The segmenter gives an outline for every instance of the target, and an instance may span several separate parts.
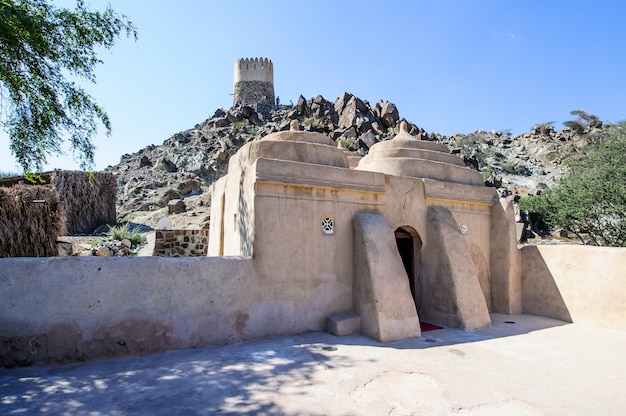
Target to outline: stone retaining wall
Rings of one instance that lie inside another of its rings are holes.
[[[187,257],[206,256],[208,251],[208,245],[209,229],[196,229],[194,230],[156,230],[155,245],[153,255],[163,257]]]

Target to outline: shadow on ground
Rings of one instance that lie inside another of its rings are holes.
[[[325,395],[334,396],[320,381],[320,374],[341,374],[344,369],[371,368],[379,363],[372,352],[381,348],[397,350],[419,350],[518,335],[565,324],[560,321],[536,317],[492,315],[493,326],[484,330],[470,331],[443,329],[424,333],[422,338],[387,344],[381,344],[362,336],[335,337],[325,333],[314,333],[295,336],[251,341],[233,345],[204,347],[192,350],[174,351],[142,357],[127,357],[66,365],[35,368],[0,369],[0,414],[100,414],[123,415],[132,414],[169,415],[219,414],[226,415],[261,414],[292,414],[284,406],[284,396],[306,399]],[[352,346],[358,346],[365,353],[350,354]],[[311,415],[326,413],[312,408],[305,413]]]

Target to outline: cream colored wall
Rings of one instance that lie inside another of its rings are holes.
[[[241,81],[259,81],[273,83],[273,65],[272,61],[266,58],[245,58],[243,59],[237,59],[234,64],[234,84],[235,84]]]
[[[255,235],[254,259],[256,268],[262,282],[260,289],[263,299],[272,299],[278,307],[288,308],[292,305],[307,304],[307,311],[285,313],[275,323],[284,333],[290,333],[323,329],[325,318],[334,313],[352,309],[352,218],[358,210],[376,210],[384,201],[384,175],[367,172],[357,177],[351,176],[349,169],[265,159],[260,159],[254,164],[257,181],[255,188]],[[323,234],[322,223],[325,218],[332,218],[334,225],[334,235]]]
[[[521,268],[521,257],[517,246],[516,227],[514,216],[513,197],[508,198],[501,198],[493,205],[490,244],[490,265],[492,300],[492,311],[497,313],[518,314],[522,312]]]
[[[423,288],[424,292],[418,308],[418,314],[428,322],[453,327],[469,329],[476,329],[490,325],[489,310],[481,288],[477,269],[473,261],[470,248],[450,210],[442,206],[431,206],[428,210],[428,231],[431,243],[425,247],[423,254],[424,261],[423,268]]]
[[[490,254],[492,242],[491,234],[492,224],[492,207],[497,198],[495,190],[484,186],[474,186],[430,180],[426,179],[424,183],[425,187],[426,207],[439,206],[450,210],[456,224],[465,234],[462,234],[475,267],[481,290],[489,311],[492,311],[493,295],[491,289],[491,270],[490,266],[491,258]],[[431,251],[427,248],[427,252],[433,256],[437,256],[437,251]]]
[[[255,317],[260,282],[251,259],[218,257],[168,259],[156,257],[115,258],[87,257],[0,259],[0,364],[14,364],[19,360],[28,363],[62,362],[114,355],[137,354],[229,342],[268,335],[275,331],[270,322]]]
[[[321,328],[327,314],[353,308],[353,301],[349,295],[354,271],[349,260],[354,256],[351,223],[355,213],[368,210],[380,212],[390,224],[393,230],[403,226],[415,230],[422,241],[422,245],[428,253],[429,235],[427,229],[428,198],[425,194],[425,183],[422,179],[385,175],[379,173],[344,169],[318,165],[259,158],[247,172],[256,178],[254,205],[255,214],[254,237],[254,253],[255,265],[264,285],[271,293],[263,297],[285,300],[298,299],[302,301],[318,295],[313,289],[322,285],[337,286],[330,298],[316,301],[325,305],[310,312],[307,322],[297,322],[302,316],[293,313],[287,331]],[[490,215],[495,193],[493,189],[428,181],[433,204],[446,204],[462,224],[467,222],[469,231],[465,238],[468,252],[476,256],[485,288],[485,303],[490,304],[489,277]],[[335,234],[331,236],[322,235],[321,222],[326,217],[334,218]],[[422,265],[415,264],[416,268],[429,271],[437,255],[436,251],[422,258]],[[418,280],[417,291],[427,295],[436,289],[424,287]],[[478,273],[474,273],[470,278],[479,279]],[[470,322],[470,318],[464,318],[462,322]],[[435,287],[441,282],[431,282]],[[469,262],[474,269],[471,256]]]
[[[225,195],[226,177],[223,177],[213,183],[211,189],[211,202],[209,243],[208,256],[219,256],[223,255],[224,223]]]
[[[617,329],[626,330],[626,248],[578,246],[526,246],[521,249],[522,269],[522,300],[524,313],[553,317],[565,321]]]
[[[385,175],[385,204],[379,208],[394,230],[402,226],[408,226],[414,229],[419,235],[423,246],[428,245],[428,236],[426,232],[427,222],[427,207],[423,200],[425,200],[424,187],[422,180],[413,178],[397,176],[393,176]]]
[[[221,216],[215,218],[215,230],[212,217],[210,234],[218,234],[220,238],[219,247],[212,247],[210,241],[209,256],[219,255],[232,256],[252,256],[254,237],[254,211],[253,207],[254,171],[250,166],[247,151],[248,147],[245,147],[231,158],[229,164],[229,174],[218,181],[213,188],[213,192],[223,196],[223,209],[215,211],[221,211]]]

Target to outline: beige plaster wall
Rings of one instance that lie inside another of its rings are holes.
[[[436,268],[437,249],[428,251],[429,239],[427,220],[428,204],[446,205],[461,224],[467,224],[469,232],[461,238],[466,240],[470,255],[468,265],[474,263],[483,297],[481,304],[491,305],[489,263],[491,207],[495,196],[494,189],[406,177],[386,175],[376,172],[354,170],[308,163],[262,158],[258,158],[250,165],[244,164],[245,154],[240,159],[231,158],[232,175],[225,186],[215,187],[214,191],[225,190],[227,202],[224,209],[224,254],[251,254],[262,283],[260,289],[264,298],[274,299],[280,304],[304,297],[311,300],[311,288],[320,287],[325,295],[315,299],[315,306],[305,319],[284,320],[276,323],[285,333],[323,328],[324,319],[330,314],[353,308],[352,299],[349,295],[353,285],[354,272],[352,259],[354,255],[352,221],[355,214],[361,211],[376,211],[381,213],[391,226],[390,239],[398,226],[413,230],[419,237],[422,247],[432,255],[423,257],[415,263],[416,289],[417,294],[431,292],[420,279],[422,271]],[[333,235],[322,233],[322,220],[332,218],[335,228]],[[237,229],[232,223],[231,215],[250,219],[244,223],[246,229]],[[229,241],[239,242],[246,238],[249,251],[239,252]],[[463,317],[460,326],[473,327],[484,325],[482,315],[479,324],[473,323],[471,318]],[[210,254],[220,253],[215,247],[210,247]],[[228,230],[237,235],[228,237]]]
[[[260,290],[263,298],[274,299],[277,305],[291,305],[294,299],[308,298],[311,306],[306,315],[298,316],[284,310],[283,319],[274,322],[284,333],[323,329],[325,320],[331,314],[352,309],[352,217],[357,210],[375,209],[384,202],[384,175],[367,172],[357,177],[351,176],[348,169],[259,158],[254,164],[255,186],[254,263],[261,282]],[[326,218],[332,219],[334,226],[333,234],[326,234],[321,225]]]
[[[426,232],[427,224],[427,208],[425,202],[424,186],[422,180],[408,177],[393,176],[385,175],[385,204],[379,208],[394,230],[405,225],[415,230],[419,236],[423,247],[428,244],[428,236]]]
[[[353,242],[352,220],[358,211],[379,211],[391,226],[387,237],[393,240],[393,231],[399,227],[415,230],[423,246],[428,250],[429,241],[427,207],[424,180],[415,178],[385,175],[379,173],[260,158],[249,168],[247,174],[255,177],[254,196],[255,223],[254,228],[254,262],[261,280],[265,297],[285,301],[297,297],[316,286],[329,288],[327,297],[317,299],[315,309],[310,312],[310,319],[318,321],[320,328],[327,314],[354,308],[353,299],[349,296],[357,270],[353,268],[356,252]],[[447,202],[451,210],[468,224],[471,231],[465,237],[480,269],[487,295],[478,300],[482,306],[489,297],[489,227],[494,191],[483,186],[469,189],[467,185],[429,182],[430,194],[438,198],[437,203]],[[470,328],[484,325],[484,309],[478,319],[471,317],[473,309],[467,311],[466,303],[461,302],[464,316],[457,325]],[[422,269],[438,268],[434,261],[438,254],[437,248],[421,262],[417,261],[415,274],[418,280]],[[313,329],[310,322],[291,322],[284,331],[298,331]],[[335,229],[333,235],[325,235],[322,231],[323,218],[333,218]],[[417,280],[416,291],[431,293],[422,281]],[[473,258],[467,258],[468,266],[473,266]],[[367,259],[358,254],[363,262]],[[466,193],[465,199],[458,196]]]
[[[491,288],[492,284],[491,271],[491,249],[493,242],[491,234],[493,217],[492,218],[493,205],[498,203],[495,189],[487,187],[483,185],[475,186],[424,179],[424,184],[426,203],[427,207],[442,207],[449,210],[459,228],[467,246],[473,263],[476,269],[481,290],[488,310],[492,311],[493,296]],[[437,251],[431,251],[432,255],[437,256]],[[514,221],[512,216],[509,221]]]
[[[626,331],[626,248],[575,246],[526,246],[521,249],[521,272],[523,312],[533,314],[557,318],[565,321],[618,329]]]
[[[311,322],[310,315],[316,306],[315,300],[327,296],[335,287],[312,287],[301,293],[289,293],[275,297],[269,296],[255,270],[251,258],[214,257],[169,259],[157,257],[120,258],[80,257],[0,259],[0,365],[22,365],[72,361],[112,355],[138,354],[223,343],[265,336],[284,334],[288,327],[281,323],[298,321]]]
[[[224,176],[213,183],[211,187],[211,216],[208,253],[209,256],[223,256],[224,223],[225,219],[224,213],[225,207],[225,191],[227,176]]]
[[[517,247],[516,226],[514,215],[513,197],[501,198],[493,205],[492,218],[490,258],[492,304],[492,311],[497,313],[512,314],[518,314],[522,312],[521,265],[520,253]]]
[[[246,150],[250,147],[244,147],[229,160],[229,174],[214,183],[212,187],[212,203],[211,218],[217,220],[216,224],[211,223],[209,250],[209,256],[223,255],[228,256],[252,256],[254,237],[254,211],[253,206],[254,172],[249,165],[248,154],[242,150]]]

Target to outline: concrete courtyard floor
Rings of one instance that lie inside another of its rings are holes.
[[[337,337],[323,333],[316,333],[251,341],[227,346],[215,346],[136,357],[126,357],[66,365],[32,368],[0,369],[0,414],[134,415],[241,415],[245,414],[304,415],[626,415],[626,332],[566,323],[550,319],[525,315],[506,316],[494,314],[492,327],[476,331],[445,329],[423,333],[423,338],[388,344],[379,344],[363,336]]]

